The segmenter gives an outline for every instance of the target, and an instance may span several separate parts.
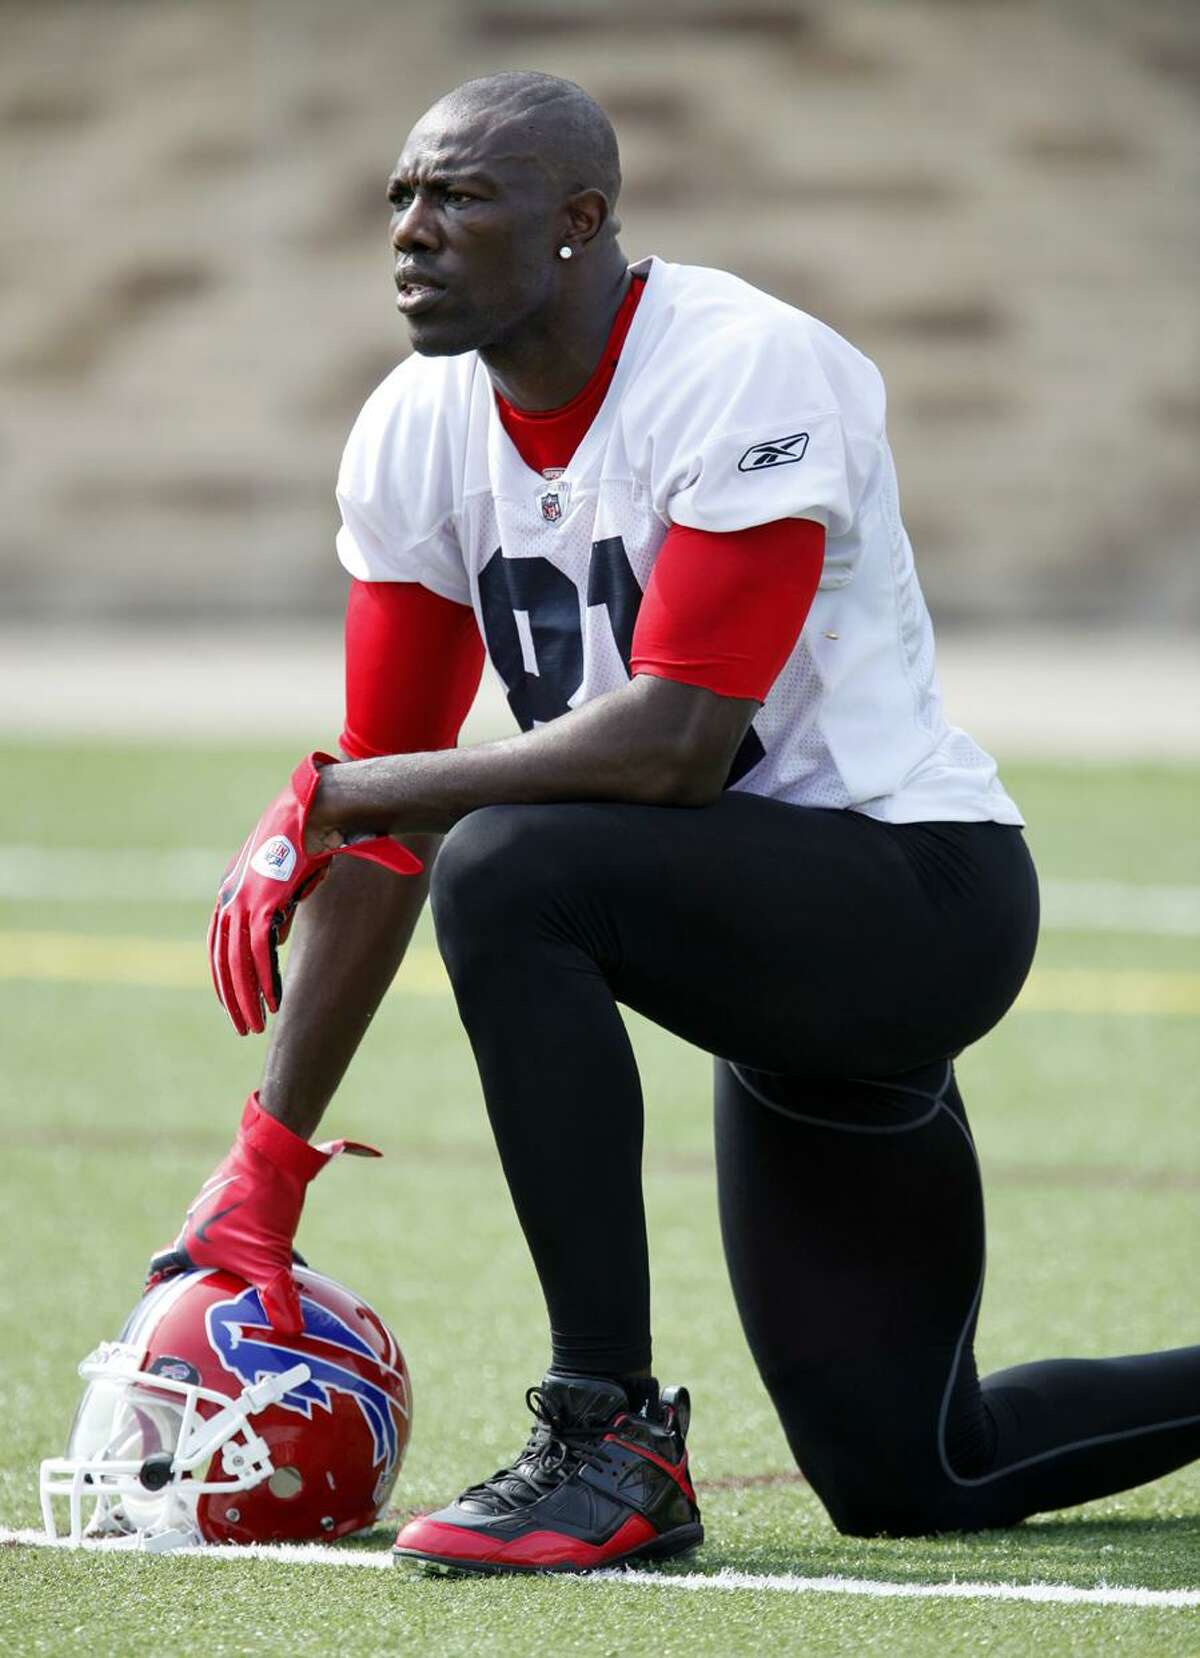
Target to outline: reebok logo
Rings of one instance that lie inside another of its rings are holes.
[[[264,842],[256,851],[251,860],[251,868],[261,875],[280,882],[285,882],[290,879],[297,861],[296,849],[285,836],[277,835]]]
[[[789,436],[758,443],[748,448],[739,461],[737,469],[741,472],[758,472],[774,467],[801,461],[806,451],[810,435],[806,432],[801,432]]]

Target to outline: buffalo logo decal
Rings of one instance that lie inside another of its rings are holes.
[[[201,1380],[199,1372],[190,1362],[172,1355],[159,1355],[148,1367],[148,1374],[162,1376],[183,1384],[199,1385]]]
[[[335,1314],[308,1297],[301,1296],[304,1332],[309,1342],[304,1351],[286,1345],[287,1338],[276,1336],[263,1312],[257,1291],[249,1288],[235,1299],[214,1303],[206,1313],[207,1338],[223,1366],[246,1387],[303,1362],[310,1370],[310,1379],[283,1396],[280,1405],[311,1420],[315,1406],[332,1412],[332,1395],[339,1392],[353,1399],[371,1432],[375,1463],[390,1471],[397,1459],[399,1443],[396,1413],[407,1416],[407,1408],[380,1384],[390,1374],[374,1350]],[[380,1375],[379,1384],[337,1359],[351,1353]]]

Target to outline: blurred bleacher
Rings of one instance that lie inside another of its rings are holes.
[[[1200,169],[1200,4],[1178,0],[640,0],[338,0],[0,0],[0,144],[6,161],[0,275],[0,604],[8,624],[328,615],[337,609],[343,581],[332,554],[334,467],[362,397],[406,348],[393,307],[382,184],[409,125],[434,96],[472,73],[535,66],[581,80],[615,117],[628,181],[621,207],[626,251],[725,266],[825,318],[876,359],[886,375],[906,516],[938,621],[1187,630],[1200,623],[1200,433],[1197,174]]]

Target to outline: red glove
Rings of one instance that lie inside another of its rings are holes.
[[[257,1091],[248,1097],[233,1148],[204,1184],[186,1214],[184,1225],[173,1246],[151,1257],[146,1289],[181,1271],[212,1267],[229,1271],[256,1287],[269,1323],[281,1333],[296,1334],[303,1328],[299,1297],[291,1270],[294,1238],[302,1211],[307,1185],[331,1159],[341,1153],[373,1157],[382,1155],[373,1147],[342,1139],[313,1147],[260,1108]]]
[[[305,825],[323,766],[339,763],[331,756],[317,752],[305,758],[296,768],[289,783],[267,809],[223,877],[208,934],[210,963],[216,992],[239,1035],[264,1030],[266,1011],[277,1012],[281,993],[276,947],[286,938],[297,903],[310,894],[327,873],[333,857],[341,854],[363,858],[405,875],[419,874],[423,866],[412,853],[387,836],[367,837],[328,851],[309,853],[304,850]]]

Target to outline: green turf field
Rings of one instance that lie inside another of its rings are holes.
[[[831,1575],[901,1584],[996,1583],[1200,1588],[1200,1468],[1014,1532],[900,1543],[841,1540],[791,1469],[784,1441],[744,1348],[720,1259],[710,1158],[706,1060],[633,1020],[649,1102],[646,1159],[660,1377],[689,1383],[694,1397],[693,1454],[709,1540],[698,1556],[635,1586],[565,1579],[427,1582],[403,1574],[252,1562],[81,1556],[0,1544],[0,1648],[7,1652],[410,1653],[1084,1653],[1185,1654],[1200,1651],[1200,1609],[671,1588],[680,1572]],[[295,758],[287,752],[5,746],[0,871],[12,846],[34,848],[30,891],[60,883],[72,894],[0,900],[0,977],[4,977],[3,1206],[0,1528],[37,1526],[36,1463],[60,1450],[78,1391],[74,1364],[99,1338],[114,1335],[136,1294],[147,1252],[171,1235],[199,1180],[223,1152],[263,1045],[235,1039],[209,990],[202,946],[208,905],[161,855],[171,848],[232,849]],[[959,1066],[990,1190],[990,1274],[979,1343],[984,1368],[1057,1353],[1126,1352],[1196,1340],[1200,937],[1185,927],[1173,933],[1048,931],[1025,1002]],[[300,1240],[309,1259],[372,1299],[397,1328],[414,1374],[415,1433],[396,1493],[397,1514],[440,1503],[508,1458],[526,1434],[520,1395],[546,1360],[540,1299],[490,1143],[469,1058],[426,931],[331,1114],[328,1130],[376,1141],[385,1163],[336,1163],[312,1193]],[[1007,767],[1006,780],[1025,810],[1044,877],[1198,887],[1197,768]],[[172,898],[120,898],[147,871]]]

